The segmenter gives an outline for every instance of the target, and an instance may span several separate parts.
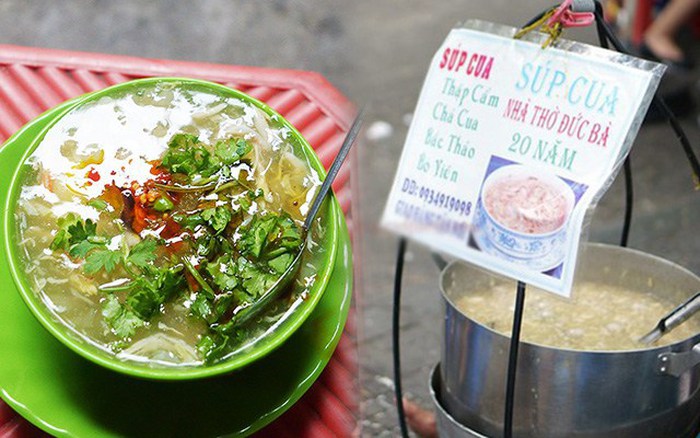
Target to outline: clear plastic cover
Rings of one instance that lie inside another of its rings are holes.
[[[541,45],[549,36],[533,31],[516,41],[516,28],[471,19],[451,31],[433,59],[420,96],[382,222],[386,228],[487,269],[565,296],[570,294],[580,244],[585,241],[592,210],[612,182],[628,154],[665,68],[659,64],[577,42],[559,39],[545,49]]]
[[[617,158],[608,177],[597,192],[586,210],[580,233],[579,250],[577,260],[580,261],[586,249],[584,243],[589,240],[590,226],[597,204],[613,183],[630,151],[660,82],[667,68],[665,65],[622,53],[558,37],[552,44],[553,48],[579,54],[596,59],[611,62],[651,73],[651,82],[642,95],[642,101],[633,119]],[[473,19],[461,23],[458,27],[486,32],[512,38],[519,29],[509,26]],[[548,35],[534,31],[524,35],[521,39],[541,45],[547,40]]]

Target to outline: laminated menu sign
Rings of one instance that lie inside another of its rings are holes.
[[[584,220],[587,211],[607,188],[629,150],[664,69],[661,65],[579,43],[562,41],[544,50],[538,42],[512,39],[514,28],[474,21],[452,30],[432,61],[412,121],[382,219],[384,227],[429,246],[498,273],[567,297],[570,293]]]

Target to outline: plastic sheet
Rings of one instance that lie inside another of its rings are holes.
[[[419,100],[382,221],[387,228],[426,245],[502,274],[565,296],[570,295],[578,249],[590,221],[590,211],[607,190],[629,152],[664,70],[662,65],[585,44],[556,38],[558,33],[529,32],[520,40],[512,38],[519,29],[471,19],[452,30],[434,57]]]

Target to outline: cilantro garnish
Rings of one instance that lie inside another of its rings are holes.
[[[205,222],[200,213],[193,213],[189,214],[177,213],[179,214],[173,215],[173,219],[182,227],[190,230],[195,230],[199,226],[203,225]]]
[[[150,319],[159,308],[164,303],[178,292],[184,289],[185,280],[180,271],[173,268],[161,268],[149,267],[144,272],[145,275],[141,276],[135,280],[135,284],[125,301],[129,306],[137,315],[146,320]]]
[[[263,190],[248,184],[253,167],[246,158],[253,146],[244,139],[232,137],[209,145],[196,136],[182,133],[172,136],[156,170],[158,177],[139,185],[140,194],[131,186],[119,190],[131,190],[131,203],[138,202],[139,214],[146,217],[144,230],[138,230],[144,238],[131,246],[129,238],[115,239],[90,219],[84,219],[72,213],[58,219],[56,233],[50,246],[52,250],[63,252],[82,265],[84,273],[92,276],[115,272],[119,280],[104,284],[99,289],[103,294],[102,315],[113,333],[122,339],[111,344],[115,349],[127,345],[138,329],[170,308],[164,304],[174,300],[188,308],[191,316],[204,322],[209,327],[196,346],[207,363],[223,356],[231,344],[246,336],[247,324],[259,316],[240,317],[239,310],[253,306],[266,306],[275,296],[265,294],[294,261],[302,241],[302,228],[286,213],[279,214],[267,210]],[[119,217],[118,201],[108,203],[100,197],[89,201],[88,205],[100,211],[101,218],[112,215],[118,226],[124,226]],[[150,196],[149,189],[157,190],[157,197]]]
[[[50,247],[53,251],[62,250],[67,251],[72,258],[85,258],[84,270],[86,274],[94,274],[103,269],[110,273],[121,260],[121,253],[107,249],[107,238],[96,235],[97,225],[91,219],[81,220],[73,212],[57,220],[59,229]]]
[[[84,240],[71,246],[69,250],[69,255],[74,258],[86,258],[87,254],[92,250],[98,248],[104,248],[106,244],[102,243],[95,243],[88,240]]]
[[[284,273],[292,262],[295,257],[290,253],[286,253],[269,260],[268,264],[273,270],[279,274]]]
[[[161,166],[173,173],[179,173],[189,175],[199,174],[207,176],[211,174],[206,171],[211,168],[210,163],[210,152],[199,142],[198,137],[190,134],[177,134],[169,141],[168,148],[163,155]]]
[[[209,177],[225,170],[227,166],[234,165],[253,149],[244,139],[231,138],[217,142],[213,147],[199,141],[199,137],[189,134],[177,134],[172,137],[162,158],[161,166],[172,173],[187,175],[191,182],[196,176]]]
[[[214,323],[217,318],[214,313],[214,309],[212,305],[211,300],[204,294],[201,293],[196,296],[190,307],[191,312],[195,315],[203,319],[209,323]]]
[[[232,291],[239,283],[239,279],[236,275],[236,268],[231,258],[230,254],[224,254],[213,262],[209,263],[206,269],[213,280],[215,285],[219,287],[223,291]]]
[[[110,293],[106,298],[103,304],[102,314],[116,335],[123,338],[133,336],[137,328],[144,325],[144,321],[139,318],[136,314],[125,307],[120,303],[116,296]]]
[[[242,231],[242,237],[238,243],[241,253],[245,255],[251,255],[256,258],[259,258],[268,241],[269,237],[277,222],[277,217],[273,215],[268,215],[263,217],[256,216]]]
[[[212,227],[216,234],[220,234],[226,227],[232,218],[232,214],[230,210],[224,206],[220,206],[218,207],[204,209],[201,213],[202,219],[208,223]]]
[[[147,238],[137,244],[125,255],[122,251],[108,249],[109,238],[97,235],[97,225],[90,219],[83,221],[71,212],[67,215],[58,219],[59,229],[50,247],[54,250],[65,250],[73,259],[84,259],[83,269],[86,274],[92,275],[101,271],[112,272],[118,265],[126,262],[140,268],[146,267],[156,259],[156,250],[158,243],[154,238]]]
[[[273,274],[266,269],[263,265],[254,263],[244,257],[240,257],[237,264],[238,274],[241,278],[243,287],[250,296],[255,297],[261,297],[274,283],[278,276]]]
[[[49,248],[53,250],[68,250],[71,245],[83,240],[86,234],[86,228],[89,230],[93,230],[94,223],[89,218],[85,225],[75,213],[69,213],[57,220],[58,230]]]
[[[229,336],[215,332],[202,336],[197,345],[197,350],[206,362],[211,362],[222,357],[225,353],[226,348],[229,342]]]
[[[127,261],[140,268],[144,268],[156,260],[156,249],[159,243],[153,238],[145,238],[131,248],[127,257],[126,258]]]
[[[255,258],[273,259],[285,253],[292,251],[301,245],[301,230],[292,219],[285,215],[279,216],[270,214],[261,217],[257,216],[245,227],[238,228],[243,235],[238,244],[239,249],[242,254],[251,256]]]
[[[85,263],[83,267],[86,274],[91,275],[96,273],[103,269],[107,272],[111,272],[122,260],[122,252],[114,251],[104,248],[91,251],[85,258]]]
[[[220,141],[216,144],[214,149],[215,155],[222,165],[231,165],[239,161],[252,150],[252,146],[242,139],[230,138],[226,140]]]
[[[85,222],[79,221],[75,222],[66,229],[70,235],[69,240],[70,245],[80,242],[96,235],[96,224],[91,219],[87,219]]]

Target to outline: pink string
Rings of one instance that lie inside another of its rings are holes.
[[[595,20],[594,14],[590,12],[573,12],[571,9],[572,0],[564,0],[549,19],[546,24],[549,26],[554,26],[557,22],[563,27],[584,27],[593,24]]]

